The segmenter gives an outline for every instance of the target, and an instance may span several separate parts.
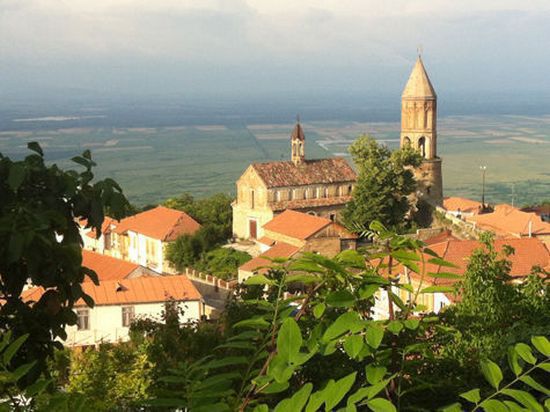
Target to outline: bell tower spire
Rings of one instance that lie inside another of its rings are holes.
[[[296,120],[296,124],[292,132],[291,137],[291,159],[293,163],[297,166],[305,162],[305,136],[302,127],[300,123],[300,118],[297,114]]]
[[[441,205],[443,200],[442,184],[441,160],[437,155],[437,96],[426,71],[419,49],[418,57],[402,94],[401,133],[401,147],[410,146],[419,151],[424,160],[422,164],[415,174],[418,184],[419,197],[435,205]]]

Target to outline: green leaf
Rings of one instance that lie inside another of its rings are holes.
[[[313,386],[311,383],[307,383],[297,392],[289,399],[285,399],[280,402],[275,408],[274,412],[301,412],[305,405],[311,393]]]
[[[299,275],[290,275],[286,277],[286,284],[288,284],[298,282],[305,284],[317,283],[320,282],[320,278],[318,276],[302,274],[297,274]]]
[[[338,307],[349,307],[353,305],[355,301],[355,297],[349,291],[345,290],[340,290],[330,293],[326,298],[326,303],[331,306]]]
[[[530,376],[526,375],[521,377],[520,380],[534,389],[548,396],[550,396],[550,389],[549,389],[542,385],[538,383],[535,379]]]
[[[501,392],[502,393],[513,398],[515,400],[524,406],[530,411],[535,412],[544,412],[543,408],[530,393],[521,390],[511,389],[502,389]]]
[[[441,266],[456,268],[458,268],[458,266],[450,262],[446,261],[443,259],[436,257],[435,257],[428,260],[428,263],[430,263]]]
[[[363,348],[363,344],[364,345],[362,336],[358,335],[351,335],[346,338],[343,345],[344,349],[351,359],[355,359],[359,354]]]
[[[381,381],[385,375],[388,368],[381,366],[367,365],[365,369],[367,381],[372,385],[373,385]]]
[[[393,404],[389,401],[387,399],[381,398],[375,398],[367,402],[367,406],[374,412],[396,412],[397,410]]]
[[[213,360],[204,365],[208,369],[213,369],[226,366],[232,366],[246,364],[248,363],[248,359],[243,356],[227,356],[220,359]]]
[[[27,396],[32,397],[33,397],[43,392],[52,381],[52,380],[41,379],[27,387],[25,392]]]
[[[36,361],[30,363],[24,364],[18,367],[13,373],[14,380],[18,380],[25,376],[34,366],[36,363]]]
[[[263,275],[255,275],[246,279],[244,283],[247,285],[273,285],[275,282],[272,280]]]
[[[463,412],[463,409],[461,404],[459,403],[454,403],[450,405],[448,405],[446,406],[441,409],[441,412]]]
[[[255,317],[257,318],[246,319],[237,323],[232,326],[235,328],[255,328],[264,329],[270,326],[270,325],[264,318],[260,317]]]
[[[418,319],[408,319],[404,321],[403,322],[404,326],[408,329],[412,330],[416,330],[419,326],[420,322]]]
[[[27,144],[27,147],[28,149],[37,153],[41,156],[43,157],[44,154],[42,149],[38,142],[32,141]]]
[[[360,299],[367,299],[374,295],[380,288],[380,286],[376,284],[370,284],[364,286],[359,289],[359,295]]]
[[[400,321],[394,320],[389,322],[386,328],[388,330],[394,334],[397,335],[403,329],[403,325]]]
[[[449,272],[440,272],[436,273],[432,272],[428,272],[427,275],[433,278],[452,279],[462,279],[463,277],[462,275]]]
[[[277,347],[278,355],[289,362],[292,361],[299,352],[303,341],[300,329],[294,318],[288,317],[283,322],[277,337]]]
[[[476,388],[461,394],[459,396],[467,400],[472,403],[476,404],[481,400],[480,391],[478,388]]]
[[[484,376],[489,383],[496,389],[498,389],[499,385],[503,378],[502,372],[498,365],[490,360],[481,361],[481,370]]]
[[[546,371],[546,372],[550,372],[550,363],[544,363],[537,365],[537,367],[542,369]]]
[[[398,250],[391,252],[391,254],[390,255],[400,262],[409,261],[419,261],[421,260],[419,256],[415,253],[404,250]]]
[[[507,348],[507,358],[510,368],[515,375],[518,376],[522,373],[522,368],[518,361],[518,355],[513,346]]]
[[[344,397],[348,392],[351,388],[355,381],[357,372],[354,372],[340,379],[336,382],[332,381],[332,385],[328,384],[324,391],[325,405],[325,409],[328,411],[332,410]]]
[[[256,405],[252,412],[269,412],[269,408],[268,405],[264,404],[258,404],[260,405]]]
[[[380,345],[382,341],[384,334],[384,329],[377,325],[373,324],[367,328],[366,333],[366,338],[367,342],[373,349],[377,349]]]
[[[550,343],[546,337],[542,336],[535,336],[531,338],[531,342],[536,349],[542,354],[546,356],[550,356]]]
[[[510,412],[529,412],[528,410],[522,407],[515,402],[508,400],[504,400],[503,402],[508,408]]]
[[[358,314],[355,312],[346,312],[338,317],[326,330],[322,338],[323,341],[328,341],[333,339],[349,331],[356,332],[362,329],[364,323],[359,318]]]
[[[420,293],[451,293],[456,291],[456,288],[452,286],[445,286],[439,285],[441,286],[432,286],[422,289]]]
[[[13,341],[5,350],[2,356],[4,365],[8,365],[11,361],[12,359],[19,349],[27,339],[29,335],[30,334],[24,334]]]
[[[519,356],[526,362],[533,365],[536,363],[536,358],[533,356],[531,347],[524,343],[519,343],[515,345],[515,349]]]
[[[324,314],[326,307],[327,306],[323,303],[320,303],[313,307],[313,313],[315,318],[318,319]]]
[[[486,412],[509,412],[509,411],[507,407],[503,402],[493,399],[488,399],[490,400],[483,401],[480,405],[483,409]]]
[[[17,191],[20,186],[25,179],[26,171],[24,165],[19,163],[15,163],[10,166],[7,182],[11,190]]]
[[[261,389],[261,393],[266,394],[274,394],[282,392],[289,388],[289,383],[290,382],[287,381],[283,382],[273,382],[267,386],[262,390]]]

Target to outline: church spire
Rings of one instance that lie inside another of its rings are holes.
[[[297,117],[296,124],[291,134],[291,159],[293,163],[297,166],[305,161],[305,135],[301,126],[300,121],[299,114]]]
[[[419,54],[415,65],[411,73],[407,83],[403,91],[402,97],[412,99],[416,98],[433,99],[437,98],[436,94],[426,71],[420,54]]]

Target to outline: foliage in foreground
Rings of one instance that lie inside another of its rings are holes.
[[[549,357],[547,337],[537,336],[531,340],[539,355],[523,343],[517,343],[508,350],[508,366],[489,361],[482,350],[454,357],[445,346],[454,339],[461,340],[461,331],[451,322],[443,323],[435,314],[421,314],[425,310],[417,302],[419,296],[454,291],[451,286],[424,286],[427,277],[454,279],[461,277],[450,273],[430,273],[425,271],[425,262],[451,267],[420,242],[393,234],[376,224],[379,248],[374,265],[354,252],[346,251],[333,260],[309,253],[296,261],[280,261],[277,270],[248,279],[243,302],[228,310],[230,332],[212,354],[195,362],[184,362],[163,379],[175,386],[169,394],[154,401],[150,405],[189,409],[195,411],[217,410],[262,411],[368,410],[379,411],[410,410],[431,410],[448,405],[449,412],[467,407],[466,400],[473,403],[472,410],[499,410],[501,403],[514,410],[540,410],[549,390],[544,384],[547,377]],[[474,276],[481,261],[490,277],[496,276],[495,281],[506,285],[507,266],[490,250],[480,250],[468,269]],[[422,275],[417,283],[401,283],[397,277],[397,263]],[[391,317],[386,320],[373,320],[372,313],[375,298],[384,299]],[[462,310],[487,298],[472,291]],[[463,368],[480,369],[481,373],[462,376]],[[481,321],[484,313],[476,313],[469,320]],[[458,313],[456,325],[463,327],[463,314]],[[456,403],[460,394],[465,401],[463,407]],[[408,301],[402,301],[403,292],[411,297]],[[506,303],[495,299],[500,306]],[[467,280],[462,287],[469,288]],[[507,351],[504,344],[499,350]]]
[[[120,187],[111,178],[94,182],[92,169],[95,165],[88,150],[71,160],[84,167],[84,171],[63,171],[54,164],[46,166],[42,150],[36,142],[27,145],[33,153],[18,162],[0,154],[0,290],[3,301],[0,310],[0,332],[5,333],[10,332],[13,338],[28,336],[15,356],[9,359],[11,367],[16,368],[22,365],[33,364],[32,369],[20,379],[28,385],[42,373],[46,371],[46,359],[52,355],[55,346],[62,346],[55,338],[66,339],[65,326],[76,324],[76,316],[72,309],[74,303],[81,298],[92,307],[93,300],[83,292],[81,284],[87,276],[97,283],[97,277],[94,272],[82,266],[81,241],[77,220],[86,219],[88,227],[99,230],[104,218],[104,208],[108,206],[116,218],[122,218],[128,205]],[[23,290],[29,281],[35,286],[47,289],[37,302],[31,303],[22,299]]]

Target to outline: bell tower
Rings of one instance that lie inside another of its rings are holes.
[[[297,166],[305,162],[305,137],[300,121],[299,116],[297,116],[297,121],[291,135],[291,159],[293,163]]]
[[[443,200],[442,179],[442,161],[437,155],[437,96],[425,69],[421,56],[419,55],[402,95],[401,130],[400,143],[401,147],[411,146],[420,152],[423,158],[422,165],[416,170],[415,175],[418,184],[417,197],[434,205],[442,205]]]

